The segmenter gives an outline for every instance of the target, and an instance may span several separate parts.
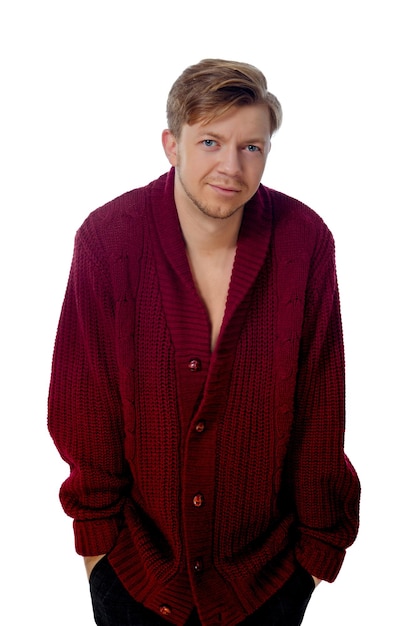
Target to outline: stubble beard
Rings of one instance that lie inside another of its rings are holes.
[[[180,182],[185,194],[198,210],[206,216],[214,219],[225,220],[230,218],[238,211],[242,208],[242,204],[236,207],[232,207],[226,212],[222,211],[221,207],[217,210],[211,205],[200,202],[190,191],[185,184],[181,174],[180,168],[177,166],[177,174]]]

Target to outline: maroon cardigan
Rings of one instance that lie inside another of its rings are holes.
[[[198,606],[202,623],[237,623],[264,603],[290,576],[298,562],[313,575],[333,582],[358,528],[359,483],[355,472],[344,453],[344,362],[333,240],[328,228],[313,211],[297,201],[262,185],[245,208],[223,324],[215,351],[211,354],[209,318],[194,286],[173,199],[173,170],[148,186],[125,194],[92,213],[77,232],[73,262],[56,340],[49,398],[49,429],[56,445],[71,471],[60,492],[63,508],[74,520],[76,551],[83,555],[106,554],[123,583],[135,598],[177,625],[184,623],[193,606]]]

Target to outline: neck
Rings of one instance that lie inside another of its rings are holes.
[[[176,203],[178,216],[181,228],[188,252],[207,256],[211,256],[223,251],[226,253],[231,250],[235,250],[243,215],[244,208],[242,207],[229,217],[224,219],[210,217],[201,212],[197,207],[190,207],[189,203],[184,203],[176,199]]]
[[[179,209],[178,213],[180,224],[187,248],[188,252],[198,252],[205,255],[210,256],[218,252],[231,250],[236,248],[243,210],[236,214],[226,220],[214,220],[210,217],[205,220],[197,220],[189,219],[189,216],[184,216]],[[209,220],[219,222],[215,224],[204,222]]]

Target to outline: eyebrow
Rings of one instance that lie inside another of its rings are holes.
[[[222,135],[216,132],[211,131],[209,128],[204,132],[204,128],[202,128],[201,133],[201,135],[209,135],[215,139],[218,140],[222,141],[226,138]],[[243,142],[248,145],[255,144],[263,144],[263,145],[268,142],[264,139],[256,138],[257,139],[253,138],[252,139],[246,140]]]

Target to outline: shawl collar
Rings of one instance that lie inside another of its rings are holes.
[[[149,204],[151,236],[155,244],[154,248],[163,304],[178,362],[179,372],[183,372],[190,359],[198,358],[202,364],[202,372],[208,377],[205,392],[209,394],[213,386],[226,390],[225,377],[231,370],[236,347],[249,303],[251,290],[264,263],[270,244],[272,225],[272,209],[268,200],[267,191],[262,185],[246,206],[239,234],[236,254],[222,326],[213,355],[210,348],[210,324],[207,312],[194,284],[174,200],[174,168],[150,186]],[[193,404],[198,400],[195,393],[189,399]]]

